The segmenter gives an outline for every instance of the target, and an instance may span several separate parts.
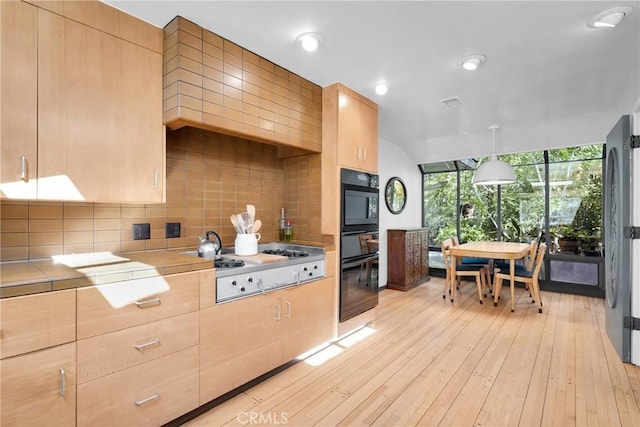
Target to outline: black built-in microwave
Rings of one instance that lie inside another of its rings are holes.
[[[341,231],[377,231],[379,224],[379,179],[378,175],[347,169],[341,169]]]

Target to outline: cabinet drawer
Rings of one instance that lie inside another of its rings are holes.
[[[199,317],[198,312],[190,313],[98,336],[77,341],[78,377],[78,383],[82,383],[129,368],[183,349],[198,344],[199,340]]]
[[[44,293],[19,297],[2,299],[0,303],[2,306],[0,328],[0,343],[1,359],[73,341],[75,340],[76,304],[76,289]]]
[[[159,426],[196,408],[198,404],[198,345],[93,381],[78,385],[77,392],[77,426],[116,426],[120,425],[143,426]]]
[[[198,310],[199,306],[199,272],[190,272],[162,277],[169,284],[169,291],[147,297],[119,308],[114,308],[103,295],[107,287],[122,287],[122,283],[109,284],[78,289],[77,320],[77,339],[82,339],[186,313]],[[130,281],[134,287],[136,281]]]

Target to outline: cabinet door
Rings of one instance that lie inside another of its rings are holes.
[[[250,297],[218,305],[200,312],[200,401],[201,405],[265,373],[281,364],[281,330],[282,308],[278,292]]]
[[[161,86],[162,65],[160,55],[64,17],[38,9],[38,199],[51,199],[98,201],[136,201],[141,202],[162,201],[163,140]]]
[[[162,102],[162,55],[140,47],[130,42],[119,41],[121,61],[118,74],[122,77],[120,81],[121,87],[121,97],[119,102],[117,122],[120,126],[118,139],[120,144],[120,171],[123,176],[117,196],[121,201],[140,201],[159,202],[164,201],[165,145],[165,129],[163,125]]]
[[[352,167],[376,173],[378,169],[378,162],[377,149],[378,145],[377,114],[377,109],[342,91],[338,92],[338,163],[343,166]]]
[[[336,325],[335,308],[335,278],[331,277],[316,281],[293,288],[288,289],[282,292],[282,307],[283,311],[282,332],[283,363],[288,361],[334,337]]]
[[[0,357],[5,358],[57,345],[75,341],[76,337],[76,289],[44,293],[4,299],[0,302],[2,306],[0,344]]]
[[[338,91],[338,164],[343,166],[356,168],[360,167],[360,160],[362,148],[362,133],[360,127],[361,104],[359,100],[342,91]]]
[[[1,384],[1,400],[2,425],[37,426],[75,426],[76,393],[75,374],[76,361],[75,352],[75,343],[67,344],[6,359],[0,360]]]
[[[0,197],[36,199],[37,146],[37,9],[29,4],[18,1],[1,1],[0,6],[1,20],[0,24],[1,40],[0,54],[1,104],[0,142],[1,146],[0,157]]]
[[[362,144],[363,148],[361,157],[361,168],[370,172],[377,173],[378,169],[378,110],[365,103],[361,102],[360,127],[362,134]]]

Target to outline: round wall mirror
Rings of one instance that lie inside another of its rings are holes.
[[[387,182],[385,190],[385,198],[386,204],[390,212],[394,214],[399,214],[404,210],[406,203],[407,196],[406,191],[405,185],[401,179],[397,177],[393,177]]]

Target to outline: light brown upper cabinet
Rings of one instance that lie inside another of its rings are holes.
[[[2,196],[11,198],[113,202],[162,202],[164,198],[165,146],[162,113],[162,30],[151,26],[145,27],[100,2],[58,2],[57,13],[20,3],[6,7],[20,24],[13,23],[5,29],[5,6],[3,1],[2,55],[5,59],[4,47],[16,37],[25,48],[18,56],[30,66],[3,65],[3,106],[7,82],[16,84],[15,90],[24,91],[27,95],[8,94],[12,102],[17,102],[24,125],[3,127],[13,119],[3,111],[2,151]],[[157,49],[149,49],[142,40],[148,40],[147,33],[155,34]],[[37,148],[37,153],[21,154],[24,146]],[[77,20],[84,18],[92,20],[87,26]],[[11,73],[5,78],[5,68]],[[11,168],[5,170],[5,164],[11,164]],[[17,190],[10,194],[4,189]],[[35,47],[28,41],[36,40]]]
[[[1,23],[0,27],[1,35],[0,59],[1,99],[0,172],[0,197],[18,197],[28,199],[36,199],[37,144],[37,7],[18,1],[1,1],[0,5]]]
[[[38,23],[38,198],[69,199],[121,202],[160,202],[163,198],[164,151],[162,116],[162,56],[129,42],[55,14],[39,9]],[[70,191],[64,194],[55,194],[59,190]],[[48,187],[48,182],[54,183],[53,189]]]
[[[376,173],[378,169],[378,111],[377,104],[340,83],[336,83],[325,88],[323,93],[325,110],[323,114],[323,121],[331,120],[335,122],[335,126],[324,126],[331,133],[336,132],[334,137],[337,148],[337,165]],[[332,139],[332,135],[324,135],[325,141]]]

